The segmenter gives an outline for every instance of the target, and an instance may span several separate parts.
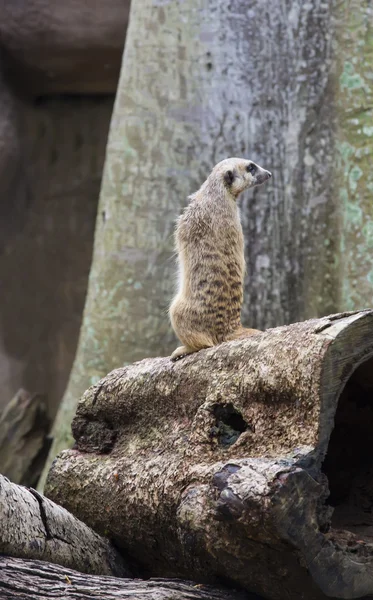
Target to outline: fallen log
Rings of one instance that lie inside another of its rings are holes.
[[[84,393],[72,426],[77,449],[62,452],[51,467],[45,492],[100,533],[106,531],[121,549],[155,575],[190,578],[212,583],[222,576],[268,598],[317,600],[326,596],[353,598],[373,594],[373,546],[369,522],[373,491],[373,473],[370,443],[373,420],[373,310],[336,315],[272,329],[242,341],[231,342],[191,355],[174,364],[168,358],[148,359],[114,371]]]
[[[35,491],[12,483],[5,477],[0,474],[0,553],[19,558],[37,559],[48,561],[87,573],[106,575],[126,576],[130,574],[122,557],[107,539],[101,537],[90,529],[63,508],[55,504]]]
[[[53,598],[61,600],[74,598],[76,600],[115,600],[128,598],[134,600],[249,600],[247,593],[230,591],[210,586],[199,586],[192,582],[160,579],[156,580],[122,579],[105,576],[86,575],[60,566],[35,560],[24,560],[6,557],[0,557],[0,599],[5,600],[10,600],[22,598],[29,600],[49,600]]]

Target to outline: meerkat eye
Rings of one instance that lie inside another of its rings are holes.
[[[255,164],[251,163],[246,167],[247,172],[251,173],[253,175],[257,170],[257,168]]]
[[[224,179],[226,184],[229,186],[231,186],[234,180],[235,176],[234,172],[232,170],[228,170],[224,175]]]

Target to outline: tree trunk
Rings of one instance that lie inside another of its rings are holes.
[[[262,328],[336,310],[337,286],[333,258],[338,225],[331,196],[333,155],[330,122],[331,89],[329,71],[333,34],[329,4],[318,0],[313,3],[286,3],[282,0],[267,9],[257,0],[248,5],[245,0],[232,3],[221,0],[155,3],[151,0],[133,0],[119,85],[110,130],[96,228],[93,260],[79,344],[70,380],[53,429],[54,441],[40,487],[56,453],[72,444],[70,425],[78,399],[87,387],[114,368],[148,356],[169,354],[175,342],[165,313],[173,293],[173,223],[190,195],[200,186],[216,162],[231,155],[248,156],[273,171],[273,183],[252,193],[242,202],[248,269],[244,315],[245,325]],[[328,232],[329,246],[325,241],[325,227]]]
[[[336,154],[339,171],[336,201],[340,207],[340,237],[337,250],[339,257],[339,304],[349,311],[372,305],[373,287],[373,268],[372,259],[373,237],[373,174],[371,166],[372,155],[373,117],[373,81],[371,75],[371,66],[373,58],[373,12],[371,3],[367,1],[352,0],[337,2],[336,19],[339,24],[338,39],[338,75],[336,93],[336,103],[338,124]]]
[[[220,345],[172,363],[169,358],[148,359],[125,368],[115,370],[84,394],[72,425],[77,449],[61,453],[54,463],[47,481],[47,494],[98,531],[106,531],[129,556],[145,565],[152,575],[183,577],[212,582],[222,576],[268,598],[317,600],[328,596],[350,598],[373,594],[371,529],[363,510],[372,503],[373,466],[370,447],[373,410],[370,401],[373,385],[373,311],[335,315],[266,331],[245,340]]]
[[[129,572],[121,556],[111,545],[108,540],[99,536],[65,510],[39,494],[35,490],[29,489],[10,483],[8,479],[0,475],[0,553],[21,558],[39,559],[55,563],[87,573],[105,575],[128,576]]]
[[[29,600],[50,600],[51,597],[59,599],[92,600],[115,600],[128,598],[132,600],[250,600],[247,594],[215,588],[210,586],[196,585],[191,582],[166,580],[162,579],[144,581],[137,579],[118,579],[111,577],[88,576],[56,565],[34,560],[22,560],[0,556],[0,591],[2,600],[10,600],[22,598]],[[251,600],[256,597],[251,596]]]

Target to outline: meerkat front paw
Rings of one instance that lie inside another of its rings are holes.
[[[185,346],[180,346],[172,353],[171,357],[171,361],[175,362],[181,359],[187,355],[195,352],[195,351]]]

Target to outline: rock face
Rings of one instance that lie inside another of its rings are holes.
[[[50,428],[50,423],[46,415],[45,399],[39,395],[32,395],[21,388],[0,414],[0,459],[1,473],[15,483],[36,487],[45,458],[50,446],[49,434]]]
[[[371,501],[373,474],[369,442],[373,416],[373,310],[347,313],[273,329],[245,340],[226,344],[194,354],[174,364],[168,358],[150,359],[114,371],[83,395],[72,426],[77,448],[60,453],[49,474],[45,493],[99,532],[105,532],[134,560],[156,576],[187,576],[200,581],[230,580],[271,599],[298,598],[314,600],[328,596],[350,598],[373,594],[370,574],[373,561],[370,528],[361,517]]]
[[[95,223],[107,134],[113,102],[113,98],[69,98],[43,99],[36,104],[24,103],[17,105],[17,130],[20,152],[18,158],[19,170],[15,172],[14,180],[19,182],[19,195],[12,195],[12,187],[3,189],[0,168],[0,187],[3,191],[0,206],[0,279],[4,288],[0,309],[0,410],[21,387],[46,395],[48,414],[52,419],[64,391],[76,348],[90,267]],[[5,158],[1,153],[0,165]]]
[[[104,3],[81,0],[67,0],[62,3],[57,0],[32,0],[28,2],[11,2],[0,0],[0,33],[6,61],[7,72],[12,82],[25,93],[35,96],[66,93],[79,94],[111,94],[115,92],[120,69],[123,45],[128,21],[130,0],[108,0]]]
[[[128,0],[109,0],[103,4],[84,0],[63,2],[39,0],[24,2],[0,0],[0,278],[3,290],[0,311],[0,411],[21,387],[47,396],[48,417],[53,418],[66,386],[77,343],[91,260],[94,230],[107,136],[127,25],[129,6]]]

